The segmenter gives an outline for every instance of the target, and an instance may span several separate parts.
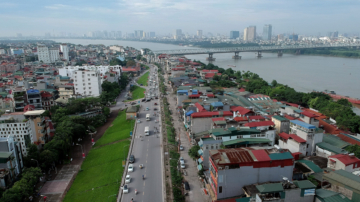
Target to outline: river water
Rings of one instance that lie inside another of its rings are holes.
[[[215,54],[212,56],[217,59],[213,64],[223,68],[233,68],[234,70],[249,71],[259,74],[259,76],[270,82],[274,79],[279,83],[285,84],[299,91],[306,92],[310,92],[313,90],[321,91],[326,90],[334,90],[337,94],[344,95],[356,98],[360,98],[360,59],[333,57],[299,55],[285,54],[279,58],[276,53],[263,53],[263,57],[258,59],[254,53],[250,52],[239,53],[242,57],[241,61],[232,59],[233,53]],[[130,41],[106,40],[71,39],[54,39],[54,41],[67,43],[87,45],[92,44],[117,45],[133,47],[137,49],[144,48],[148,48],[152,50],[163,50],[190,49],[194,48],[167,44],[144,42]],[[209,55],[187,55],[186,57],[193,60],[194,59],[207,63],[206,58]],[[234,65],[237,67],[232,67]]]

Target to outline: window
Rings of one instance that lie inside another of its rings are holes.
[[[87,74],[87,76],[90,76],[90,74]]]
[[[90,78],[87,80],[90,81]]]
[[[240,139],[244,136],[241,135],[237,135],[237,138]]]
[[[91,85],[91,83],[88,83],[88,85]]]
[[[206,150],[208,150],[208,145],[206,145]]]
[[[252,137],[256,137],[256,135],[254,134],[252,135],[250,136]]]
[[[91,92],[93,91],[89,91],[89,94],[93,93]]]
[[[309,146],[309,144],[307,144],[307,149]]]
[[[214,149],[213,146],[214,145],[211,145],[211,149]]]
[[[91,89],[91,87],[88,88]]]
[[[219,193],[222,193],[222,186],[219,186]]]
[[[95,76],[95,74],[92,74],[92,76]]]
[[[75,89],[78,90],[78,88]]]

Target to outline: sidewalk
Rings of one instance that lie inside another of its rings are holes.
[[[179,114],[177,111],[177,106],[175,96],[170,92],[171,86],[167,83],[168,75],[165,75],[165,79],[166,83],[165,84],[170,93],[166,96],[169,103],[172,114],[173,123],[177,133],[178,138],[180,133],[180,140],[181,144],[184,148],[184,150],[180,151],[180,155],[184,158],[186,167],[185,169],[187,174],[184,178],[189,183],[190,187],[189,195],[185,197],[187,201],[206,202],[209,201],[209,197],[204,195],[202,189],[204,188],[202,184],[199,179],[197,165],[195,161],[188,155],[188,152],[191,147],[191,145],[185,131],[183,123],[179,119]]]
[[[55,171],[52,171],[52,176],[53,176],[51,181],[46,181],[44,185],[43,182],[38,183],[39,187],[43,184],[40,191],[41,195],[47,196],[47,202],[61,202],[65,196],[67,191],[69,190],[74,179],[76,175],[79,170],[84,159],[82,155],[81,147],[76,145],[71,147],[71,153],[70,151],[71,156],[69,158],[73,159],[71,163],[67,165],[63,165],[57,166],[58,172],[56,175]],[[97,133],[93,137],[95,142],[102,137],[101,136],[105,133],[106,129],[110,126],[117,116],[119,110],[110,112],[110,116],[105,124],[97,129]],[[79,143],[83,146],[86,157],[92,146],[91,137],[89,134],[89,137],[86,137]],[[37,197],[34,201],[38,202],[43,201],[42,197]]]

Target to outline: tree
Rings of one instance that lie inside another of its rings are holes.
[[[103,112],[103,114],[107,117],[109,117],[110,113],[110,108],[106,107],[104,107]]]
[[[276,80],[273,80],[271,83],[272,87],[276,87],[277,85],[278,84]]]
[[[358,158],[360,158],[360,146],[355,144],[356,145],[350,145],[345,148],[345,150],[346,150],[350,153],[354,153],[354,155]]]
[[[41,167],[45,168],[49,168],[54,162],[58,160],[58,157],[56,153],[52,151],[48,150],[44,150],[40,153],[40,157],[41,163],[42,161]]]
[[[199,158],[199,156],[198,151],[200,150],[200,146],[196,145],[192,147],[191,148],[188,152],[189,156],[194,159],[194,160]]]
[[[124,62],[117,58],[115,58],[111,60],[109,64],[111,65],[109,66],[121,65],[122,66],[126,65],[125,60]]]
[[[220,81],[221,79],[222,78],[218,75],[216,73],[212,79],[215,81]]]
[[[344,106],[351,107],[352,107],[352,104],[346,99],[342,99],[344,98],[337,100],[336,103],[337,103]]]
[[[134,60],[128,60],[126,64],[126,66],[131,67],[131,66],[135,66],[136,64]]]
[[[139,55],[136,56],[136,58],[139,62],[140,61],[142,57],[143,56],[139,54]]]

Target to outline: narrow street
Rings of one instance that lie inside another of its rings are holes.
[[[189,183],[190,187],[189,195],[186,197],[186,201],[192,202],[196,201],[197,202],[206,202],[211,201],[209,197],[204,194],[203,187],[198,175],[197,163],[188,155],[188,151],[192,146],[186,133],[184,126],[179,117],[179,113],[177,111],[176,96],[177,95],[173,94],[171,86],[168,83],[168,76],[166,73],[165,78],[165,84],[169,93],[167,96],[167,99],[170,105],[172,113],[173,123],[176,130],[177,134],[180,134],[180,140],[181,144],[184,148],[184,150],[180,151],[180,155],[184,158],[186,167],[185,169],[187,174],[184,178]]]

